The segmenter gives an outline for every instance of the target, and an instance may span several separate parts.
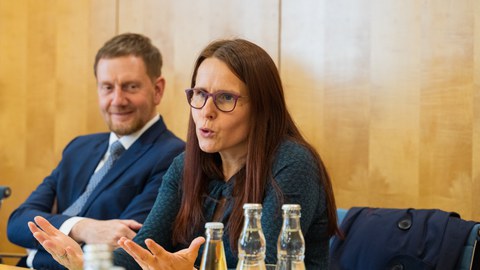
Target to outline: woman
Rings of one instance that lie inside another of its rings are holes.
[[[115,263],[130,269],[138,267],[134,260],[144,269],[163,269],[168,262],[172,263],[172,269],[180,269],[180,263],[184,263],[184,269],[191,269],[196,258],[199,263],[198,248],[204,240],[195,237],[203,235],[205,221],[222,221],[226,226],[224,238],[228,268],[234,268],[237,262],[237,243],[243,223],[242,204],[247,203],[263,203],[262,224],[267,243],[266,263],[276,263],[276,244],[281,227],[281,204],[286,203],[296,203],[302,206],[301,224],[306,243],[305,262],[307,269],[328,269],[329,236],[339,232],[336,222],[336,208],[331,183],[317,152],[301,135],[287,110],[280,78],[274,62],[264,50],[249,41],[237,39],[213,42],[202,51],[195,65],[190,89],[185,91],[191,110],[185,153],[175,159],[165,176],[155,204],[143,226],[133,241],[122,239],[119,243],[124,249],[115,251]],[[40,243],[66,267],[75,268],[81,266],[82,256],[80,247],[74,243],[66,245],[63,238],[38,217],[37,223],[45,232],[41,232],[35,224],[28,224]],[[187,250],[188,243],[195,239]]]

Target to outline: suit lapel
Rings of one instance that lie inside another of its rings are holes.
[[[128,150],[123,153],[121,157],[120,157],[91,194],[82,210],[82,214],[87,211],[91,204],[95,199],[98,196],[112,184],[117,181],[124,171],[128,169],[131,166],[139,159],[152,147],[155,142],[166,129],[166,127],[161,117],[159,120],[142,134]]]
[[[108,147],[108,133],[106,133],[106,136],[100,140],[98,142],[92,150],[91,154],[91,158],[87,159],[83,166],[78,168],[79,171],[76,178],[76,187],[73,191],[73,198],[77,198],[85,191],[87,184],[88,186],[89,181],[100,161],[103,157]]]

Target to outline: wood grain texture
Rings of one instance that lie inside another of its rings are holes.
[[[47,0],[43,1],[25,0],[16,1],[0,0],[0,154],[0,185],[9,185],[12,190],[12,196],[4,201],[0,213],[0,251],[17,252],[25,252],[24,249],[8,243],[6,239],[6,221],[10,214],[53,169],[60,159],[62,150],[68,142],[78,135],[106,130],[100,116],[96,99],[95,80],[93,74],[93,55],[103,42],[115,34],[115,12],[110,12],[117,1],[61,1]]]
[[[316,146],[325,161],[332,176],[339,206],[344,207],[364,205],[386,207],[419,207],[438,208],[461,213],[463,217],[479,219],[474,192],[478,190],[478,111],[478,38],[479,29],[478,1],[366,1],[304,1],[297,2],[282,1],[281,73],[287,88],[288,103],[306,135]]]
[[[467,217],[471,217],[472,205],[472,197],[470,191],[472,187],[472,166],[473,86],[473,64],[474,24],[473,1],[462,1],[454,4],[448,1],[429,2],[422,7],[422,25],[423,29],[421,53],[422,66],[420,73],[421,77],[420,112],[420,146],[419,197],[421,206],[434,207],[461,212]]]
[[[474,68],[473,75],[474,73],[473,114],[473,133],[472,176],[472,187],[469,191],[470,196],[472,196],[472,217],[479,221],[480,217],[480,198],[477,194],[480,189],[480,38],[480,1],[474,1],[474,35],[475,39],[474,46]]]
[[[10,185],[14,196],[4,201],[0,213],[0,251],[19,252],[24,250],[6,242],[5,223],[10,214],[51,171],[61,158],[61,151],[70,140],[78,135],[107,130],[98,110],[93,64],[95,53],[104,42],[117,33],[136,32],[146,34],[161,50],[164,60],[163,74],[167,81],[166,93],[158,109],[169,127],[181,138],[185,137],[189,109],[182,91],[189,86],[194,60],[202,48],[214,39],[238,37],[248,39],[265,48],[279,67],[285,88],[288,107],[305,136],[318,149],[332,177],[339,207],[363,206],[437,208],[459,212],[464,218],[480,220],[479,198],[480,182],[480,38],[480,1],[470,0],[297,0],[249,0],[237,1],[205,0],[199,1],[137,0],[68,1],[0,0],[0,185]]]
[[[27,160],[31,150],[27,146],[28,131],[27,126],[28,104],[27,100],[28,90],[27,84],[28,70],[27,64],[28,54],[28,45],[30,38],[28,34],[29,20],[28,11],[29,3],[25,0],[19,1],[0,1],[0,107],[0,185],[9,185],[14,191],[13,195],[20,195],[19,200],[10,198],[2,203],[0,213],[0,251],[23,251],[19,248],[9,243],[6,237],[6,221],[10,213],[32,188],[28,183],[27,173],[34,171],[33,167],[27,170]],[[21,186],[25,187],[23,191],[19,191]]]

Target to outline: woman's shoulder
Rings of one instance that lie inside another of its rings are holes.
[[[304,196],[308,194],[316,194],[313,196],[317,196],[319,191],[320,177],[320,173],[317,160],[312,152],[305,146],[297,142],[290,140],[285,140],[279,147],[276,154],[272,169],[272,175],[278,185],[284,194],[289,194],[289,196]]]
[[[172,162],[172,164],[178,164],[183,166],[184,163],[185,151],[182,152],[176,156]]]
[[[303,171],[314,172],[318,173],[318,163],[315,157],[309,149],[305,146],[299,143],[292,140],[286,140],[281,143],[278,149],[274,158],[273,167],[273,174],[275,175],[280,172],[285,170],[290,171]]]
[[[185,152],[183,152],[178,155],[178,156],[175,157],[170,165],[164,178],[176,178],[183,173],[184,161]]]
[[[299,162],[315,162],[315,158],[307,147],[299,143],[289,139],[283,141],[280,145],[278,149],[275,157],[276,161],[281,163],[288,162],[286,163]]]

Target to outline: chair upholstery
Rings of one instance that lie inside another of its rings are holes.
[[[341,225],[343,221],[343,220],[347,214],[348,213],[348,209],[338,208],[337,211],[338,224]]]
[[[478,241],[480,240],[480,224],[476,224],[472,229],[465,244],[463,253],[460,259],[460,264],[458,270],[462,270],[479,269],[480,265],[480,254],[473,258],[475,252],[474,248],[480,249],[480,246],[476,246]],[[480,245],[480,242],[477,244]],[[477,252],[478,255],[478,249]]]
[[[342,224],[343,220],[347,214],[348,213],[348,209],[338,208],[337,211],[337,223],[339,227]],[[334,237],[331,237],[330,240],[330,247],[331,247],[333,243]]]

